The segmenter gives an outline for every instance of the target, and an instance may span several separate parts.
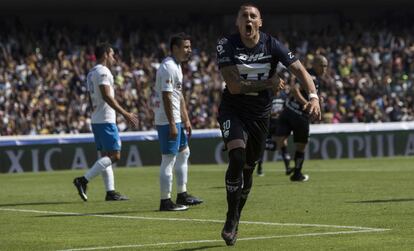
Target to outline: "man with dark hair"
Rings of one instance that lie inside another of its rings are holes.
[[[307,112],[310,108],[311,104],[309,100],[309,95],[304,88],[297,85],[292,86],[292,94],[280,116],[276,128],[276,140],[279,151],[286,154],[287,152],[287,139],[293,131],[295,147],[296,151],[295,150],[294,161],[295,165],[290,180],[296,182],[305,182],[309,180],[309,175],[301,173],[302,171],[304,160],[304,154],[308,141],[309,136],[310,118]],[[320,78],[325,74],[328,65],[326,58],[322,56],[316,56],[313,62],[312,69],[309,70],[316,87],[318,91],[320,84]]]
[[[175,34],[171,36],[170,41],[170,50],[173,51],[173,47],[175,46],[179,46],[178,47],[182,44],[183,41],[191,41],[191,37],[187,34],[183,32],[182,32]]]
[[[135,114],[129,113],[121,107],[114,97],[114,80],[109,68],[116,63],[114,56],[114,51],[109,43],[98,44],[95,50],[97,61],[97,65],[91,69],[87,76],[87,86],[90,97],[90,104],[93,109],[91,121],[92,121],[92,129],[97,149],[101,153],[100,157],[88,171],[83,176],[75,178],[73,182],[82,200],[87,201],[86,191],[88,182],[92,179],[100,174],[103,176],[106,192],[105,201],[113,201],[128,200],[128,198],[115,191],[114,178],[112,164],[120,159],[121,142],[116,124],[116,112],[122,114],[129,124],[134,127],[138,127],[138,120]]]
[[[245,4],[240,7],[236,21],[239,33],[219,39],[217,46],[218,65],[226,85],[222,95],[218,119],[222,133],[223,140],[228,151],[229,163],[225,178],[228,209],[226,219],[221,235],[227,245],[234,245],[236,241],[239,219],[252,185],[252,173],[262,151],[268,131],[268,124],[272,97],[274,92],[283,88],[280,79],[275,73],[276,67],[279,61],[285,65],[293,73],[297,76],[311,97],[309,109],[310,115],[315,118],[320,118],[320,109],[317,95],[312,79],[300,62],[296,59],[295,55],[282,45],[278,40],[271,36],[259,31],[262,24],[261,13],[255,5]]]
[[[187,210],[189,205],[196,205],[202,203],[202,200],[187,193],[187,189],[188,159],[190,155],[190,151],[187,137],[191,137],[192,127],[188,115],[184,98],[182,94],[182,90],[183,76],[181,68],[181,63],[187,61],[191,55],[191,42],[189,36],[183,33],[180,33],[172,36],[170,41],[171,55],[165,58],[158,69],[156,74],[155,95],[154,111],[155,115],[155,123],[158,134],[162,156],[162,160],[160,168],[160,188],[161,192],[160,211],[182,211]],[[175,203],[171,200],[172,184],[172,171],[174,167],[177,185],[177,198]]]
[[[98,44],[95,48],[95,56],[98,60],[102,58],[107,53],[111,51],[109,50],[113,50],[112,45],[110,43],[106,42]]]

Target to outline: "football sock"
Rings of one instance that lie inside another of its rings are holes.
[[[304,160],[304,153],[302,152],[297,151],[296,150],[294,159],[295,161],[295,166],[294,175],[300,174],[302,169],[302,167]]]
[[[104,156],[96,161],[92,167],[88,170],[84,176],[84,177],[89,181],[98,175],[109,166],[113,165],[112,164],[112,162],[110,158],[106,156]]]
[[[240,201],[238,209],[239,215],[240,216],[242,210],[246,202],[252,186],[253,180],[253,175],[254,168],[250,167],[243,169],[243,184]]]
[[[163,154],[160,169],[160,183],[161,199],[167,199],[171,198],[172,182],[173,179],[172,174],[172,170],[175,163],[176,157],[175,155],[171,154]]]
[[[263,161],[261,160],[259,160],[258,163],[258,169],[262,169],[262,165]]]
[[[179,152],[176,158],[175,166],[174,166],[176,178],[177,188],[177,193],[187,192],[186,186],[187,182],[188,166],[188,159],[190,155],[190,151],[188,145],[183,151]]]
[[[238,213],[238,209],[241,195],[242,179],[242,175],[243,169],[245,162],[245,148],[237,148],[229,151],[229,163],[225,178],[227,198],[228,209],[227,214],[227,220],[236,220],[239,218]]]
[[[104,183],[106,191],[111,191],[115,190],[114,181],[114,177],[112,165],[109,166],[101,172],[101,174],[103,178]]]
[[[281,152],[282,158],[284,162],[286,170],[287,168],[288,170],[290,163],[290,156],[288,155],[287,148],[286,146],[282,146],[281,148]]]

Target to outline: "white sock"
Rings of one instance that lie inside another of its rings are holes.
[[[88,181],[89,181],[98,175],[105,169],[112,164],[112,162],[110,158],[106,156],[104,156],[96,161],[92,167],[88,170],[84,176]]]
[[[114,177],[112,165],[109,166],[101,172],[106,190],[107,191],[115,191],[114,181]]]
[[[188,159],[190,155],[190,151],[188,145],[184,150],[178,153],[177,158],[175,165],[175,171],[177,187],[177,193],[181,193],[187,191],[186,187],[188,174]]]
[[[171,198],[172,184],[173,177],[172,176],[172,171],[176,158],[176,156],[171,154],[163,154],[162,156],[162,160],[160,168],[160,183],[161,199],[167,199]]]

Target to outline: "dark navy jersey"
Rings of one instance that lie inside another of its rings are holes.
[[[217,51],[218,65],[220,69],[227,66],[236,66],[240,74],[241,78],[248,80],[265,80],[271,78],[275,73],[277,65],[280,61],[286,68],[297,60],[294,54],[287,49],[284,45],[275,38],[260,31],[260,38],[258,43],[255,47],[251,48],[246,47],[241,40],[239,33],[225,37],[219,40],[217,46]],[[222,99],[220,106],[220,113],[226,112],[230,112],[246,118],[269,118],[273,93],[271,89],[265,90],[259,92],[242,94],[231,94],[226,86],[223,92]]]
[[[282,111],[283,111],[286,102],[288,98],[288,94],[285,93],[287,92],[281,91],[278,95],[273,97],[272,101],[271,112],[271,119],[277,119]]]
[[[303,112],[303,105],[292,96],[288,101],[286,104],[287,107],[294,111],[298,114],[305,116],[308,116],[308,114]],[[311,69],[308,71],[312,78],[313,82],[314,82],[317,93],[318,93],[319,90],[320,80],[319,78],[313,69]],[[309,96],[307,92],[301,87],[300,90],[301,95],[307,100],[309,100]]]

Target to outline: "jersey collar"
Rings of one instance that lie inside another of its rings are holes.
[[[177,60],[173,55],[170,55],[170,56],[177,65],[181,65],[180,64]]]
[[[263,44],[266,42],[267,34],[261,31],[259,31],[259,40],[257,44],[252,48],[249,48],[244,45],[241,39],[240,33],[238,33],[237,40],[238,46],[243,47],[245,47],[247,49],[255,49],[258,45]]]

